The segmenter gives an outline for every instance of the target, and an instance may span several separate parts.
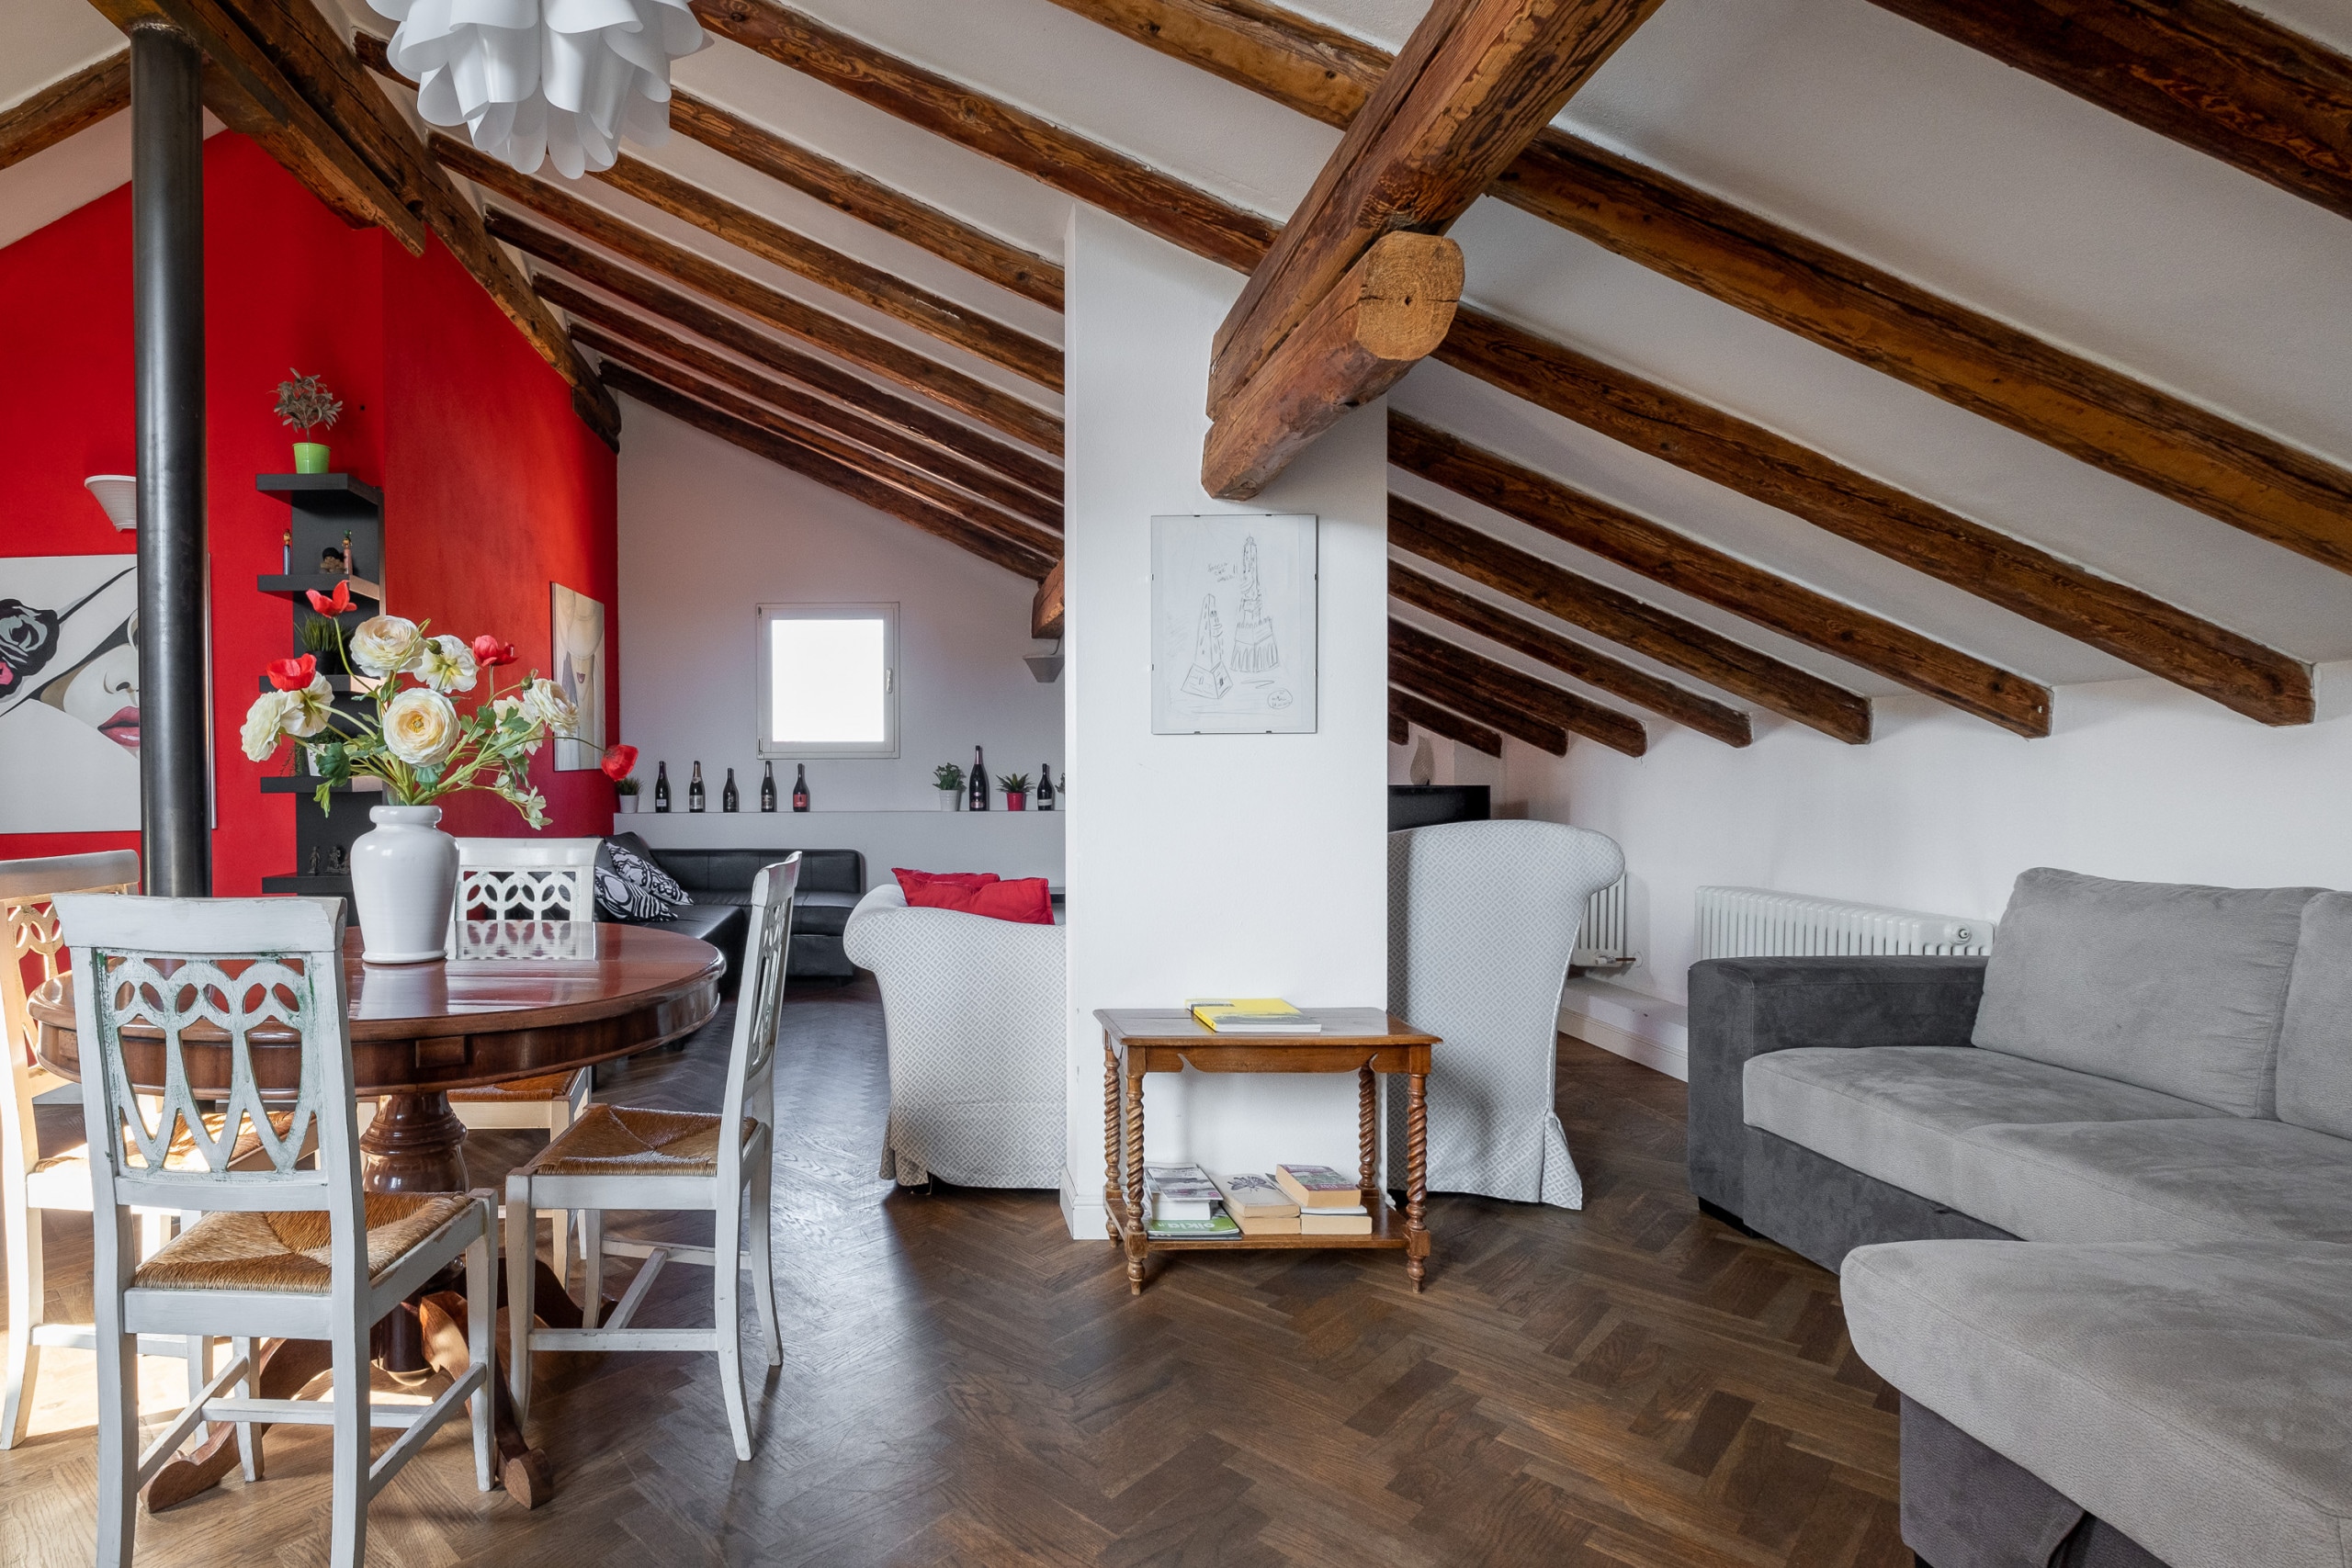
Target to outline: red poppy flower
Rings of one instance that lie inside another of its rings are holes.
[[[501,643],[494,636],[484,634],[473,639],[470,647],[478,666],[487,668],[514,663],[519,657],[513,644]]]
[[[616,744],[605,752],[600,763],[603,772],[616,783],[628,777],[632,771],[639,754],[638,747],[623,744]]]
[[[280,691],[294,691],[305,689],[311,684],[316,671],[316,656],[305,654],[296,658],[283,658],[271,661],[266,669],[272,686]]]
[[[352,607],[349,581],[338,581],[332,595],[322,594],[315,590],[308,591],[307,597],[314,612],[322,615],[334,615],[348,612]]]

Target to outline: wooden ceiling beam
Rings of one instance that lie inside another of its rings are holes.
[[[1499,694],[1457,676],[1400,657],[1392,648],[1389,658],[1388,680],[1393,688],[1403,688],[1424,700],[1466,716],[1479,724],[1556,756],[1566,754],[1569,735],[1566,728],[1534,716]]]
[[[2049,733],[2051,699],[2047,688],[1928,637],[1765,570],[1548,476],[1537,473],[1410,418],[1390,413],[1389,458],[1398,466],[1642,575],[2030,739]]]
[[[1037,639],[1059,639],[1065,636],[1064,562],[1057,560],[1034,597],[1031,614],[1031,637]]]
[[[1059,417],[893,342],[833,316],[612,215],[548,183],[526,176],[447,136],[435,134],[430,145],[446,166],[648,270],[671,279],[775,329],[1044,449],[1060,452]]]
[[[1057,5],[1122,33],[1153,50],[1194,65],[1340,129],[1346,130],[1392,63],[1386,51],[1342,31],[1261,0],[1052,0]]]
[[[2227,0],[1877,0],[1881,6],[2345,217],[2352,218],[2352,58]]]
[[[1868,699],[1743,644],[1544,559],[1393,493],[1388,500],[1390,544],[1746,701],[1849,744],[1866,743],[1871,737],[1871,712]]]
[[[939,537],[1022,576],[1041,581],[1052,568],[1052,559],[846,463],[771,426],[725,412],[661,380],[617,364],[607,368],[611,387],[670,415]]]
[[[574,340],[593,352],[635,365],[631,353],[659,356],[713,383],[723,385],[797,423],[855,443],[919,472],[926,473],[978,499],[1059,533],[1062,507],[984,468],[678,336],[603,301],[568,291],[578,302],[565,306],[575,315]]]
[[[1464,309],[1437,357],[1511,394],[1768,504],[2269,725],[2311,723],[2314,710],[2311,669],[2296,659],[1852,468],[1789,438],[1482,312]]]
[[[1389,565],[1389,595],[1545,663],[1566,674],[1735,747],[1746,747],[1753,740],[1749,715],[1655,677],[1396,562]]]
[[[5,168],[50,147],[129,107],[130,72],[128,50],[118,51],[38,89],[0,112],[0,168]]]
[[[1392,616],[1389,622],[1389,646],[1392,670],[1398,660],[1447,678],[1507,704],[1534,719],[1596,740],[1627,755],[1640,756],[1646,748],[1646,734],[1637,720],[1520,671]]]
[[[1394,684],[1389,687],[1390,743],[1403,745],[1409,740],[1409,726],[1415,726],[1499,759],[1502,751],[1501,735],[1493,728],[1462,716]]]
[[[488,219],[490,232],[550,266],[560,268],[675,327],[694,334],[954,455],[968,457],[1045,495],[1059,496],[1063,490],[1062,472],[1025,448],[1001,442],[925,404],[899,396],[842,368],[837,362],[794,348],[694,298],[676,291],[514,214],[492,209]],[[571,310],[576,301],[594,299],[560,277],[544,274],[533,280],[539,296],[559,308]]]

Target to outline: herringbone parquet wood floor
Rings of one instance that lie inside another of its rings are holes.
[[[707,1564],[1234,1564],[1260,1568],[1400,1568],[1520,1563],[1561,1568],[1893,1568],[1911,1562],[1896,1534],[1894,1401],[1849,1348],[1831,1275],[1699,1216],[1682,1184],[1682,1086],[1571,1041],[1561,1043],[1560,1107],[1589,1193],[1582,1214],[1458,1197],[1432,1201],[1438,1247],[1429,1292],[1416,1299],[1396,1255],[1270,1253],[1178,1258],[1135,1300],[1106,1242],[1069,1240],[1052,1194],[894,1190],[872,1178],[887,1098],[877,998],[867,982],[796,991],[787,1007],[775,1204],[786,1362],[755,1394],[756,1459],[734,1463],[707,1358],[544,1356],[532,1427],[554,1460],[560,1495],[537,1513],[474,1491],[462,1429],[445,1431],[372,1509],[370,1562],[424,1568]],[[139,1526],[141,1564],[311,1563],[324,1557],[325,1434],[281,1429],[271,1437],[266,1481],[237,1482]],[[52,1352],[31,1441],[0,1459],[0,1564],[63,1568],[90,1561],[90,1358]],[[612,1073],[604,1095],[624,1104],[715,1106],[726,1014],[682,1052],[657,1053]],[[60,1216],[47,1229],[56,1308],[86,1316],[87,1227]],[[699,1269],[665,1273],[641,1322],[688,1325],[708,1307]],[[474,1182],[488,1186],[535,1138],[500,1134],[469,1144]],[[176,1368],[148,1363],[160,1396]]]

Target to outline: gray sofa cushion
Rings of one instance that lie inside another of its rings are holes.
[[[2192,1241],[2267,1236],[2352,1245],[2352,1141],[2267,1120],[2212,1117],[2199,1120],[1979,1126],[1962,1139],[1980,1156],[1962,1158],[1956,1203],[1965,1211],[2026,1239],[2046,1242]]]
[[[2299,947],[2278,1053],[2277,1114],[2285,1122],[2352,1139],[2352,895],[2329,892],[2312,899],[2302,910]]]
[[[2134,1084],[2245,1116],[2274,1115],[2276,1049],[2303,908],[2318,888],[2237,889],[2113,881],[2040,867],[2019,875],[1999,929],[1972,1040],[1979,1047]]]
[[[1905,1393],[2033,1473],[2176,1568],[2344,1568],[2352,1551],[2352,1247],[2241,1241],[2068,1247],[2002,1242],[1913,1242],[1856,1249],[1844,1261],[1841,1293],[1852,1342],[1865,1362]]]
[[[1744,1070],[1744,1114],[1747,1122],[1896,1187],[2001,1224],[1964,1201],[1966,1164],[1984,1157],[1963,1141],[1970,1130],[1991,1124],[2220,1117],[2222,1111],[2135,1086],[1974,1047],[1890,1046],[1789,1050],[1754,1057]]]

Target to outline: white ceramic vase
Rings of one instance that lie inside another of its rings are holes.
[[[387,806],[370,808],[374,829],[356,840],[351,852],[355,902],[363,939],[363,961],[371,964],[412,964],[443,960],[458,872],[459,854],[454,839],[437,829],[441,807]]]

